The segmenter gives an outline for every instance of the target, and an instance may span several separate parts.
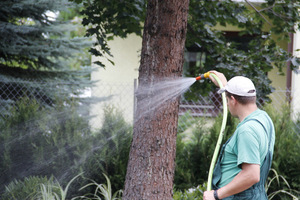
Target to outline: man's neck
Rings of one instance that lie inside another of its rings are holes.
[[[241,123],[248,115],[249,115],[258,109],[257,105],[256,104],[252,104],[242,105],[240,103],[240,108],[238,108],[240,112],[239,111],[238,117]]]

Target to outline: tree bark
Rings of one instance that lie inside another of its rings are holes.
[[[184,59],[183,57],[185,41],[189,0],[171,0],[167,1],[157,0],[148,0],[147,13],[144,30],[141,57],[141,61],[139,71],[139,87],[138,92],[142,88],[147,88],[147,92],[142,95],[137,95],[137,103],[136,118],[134,123],[133,140],[131,146],[124,190],[123,199],[128,200],[156,199],[163,200],[172,199],[173,191],[173,185],[175,165],[177,124],[178,120],[179,98],[169,100],[153,109],[153,102],[155,99],[155,88],[151,89],[153,85],[166,78],[172,78],[181,77]]]

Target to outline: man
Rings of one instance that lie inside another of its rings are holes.
[[[264,186],[266,180],[271,166],[275,139],[275,132],[273,123],[267,113],[259,109],[256,104],[256,90],[252,81],[246,77],[240,76],[235,77],[228,81],[222,73],[215,71],[210,71],[219,78],[225,87],[219,90],[219,93],[225,92],[227,101],[228,108],[232,116],[239,118],[240,122],[230,139],[223,145],[213,173],[212,188],[215,190],[203,192],[203,200],[219,200],[217,199],[229,200],[233,199],[238,200],[242,200],[246,199],[253,200],[265,200],[267,197]],[[210,78],[218,87],[218,83],[211,77]]]

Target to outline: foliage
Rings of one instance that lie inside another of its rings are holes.
[[[65,184],[66,179],[82,170],[86,171],[86,176],[91,177],[98,182],[102,182],[105,178],[98,172],[105,172],[115,184],[113,190],[123,188],[126,172],[130,143],[132,136],[132,127],[124,119],[121,113],[114,108],[108,107],[105,112],[105,119],[101,130],[92,134],[87,118],[82,114],[77,112],[76,102],[62,102],[54,107],[41,107],[37,101],[33,101],[28,98],[22,98],[10,112],[10,117],[3,119],[0,123],[1,134],[0,137],[0,148],[1,152],[0,159],[0,170],[3,172],[0,179],[1,183],[1,194],[5,186],[15,179],[21,180],[26,177],[31,176],[55,176],[63,184]],[[71,194],[74,195],[79,191],[73,189],[81,187],[85,181],[78,182],[76,179],[69,190]],[[44,189],[52,189],[45,186]]]
[[[50,107],[46,108],[40,106],[36,101],[26,98],[22,98],[11,111],[10,117],[0,121],[0,127],[1,131],[0,140],[1,155],[0,156],[0,170],[3,172],[1,176],[1,192],[5,185],[15,179],[22,179],[28,176],[46,176],[50,177],[52,175],[63,180],[68,176],[78,173],[81,159],[84,157],[89,147],[88,143],[90,135],[88,120],[77,113],[76,106],[63,101],[54,108]]]
[[[173,199],[176,200],[202,200],[203,198],[203,193],[206,189],[205,183],[203,186],[200,186],[200,185],[195,188],[191,188],[187,190],[182,191],[178,190],[174,190]]]
[[[93,143],[91,147],[92,153],[88,158],[84,165],[83,169],[86,173],[86,177],[94,177],[92,178],[96,183],[101,183],[105,181],[105,177],[101,176],[99,172],[105,173],[114,184],[112,190],[116,191],[123,187],[124,185],[128,160],[131,141],[132,139],[132,126],[124,120],[122,113],[115,108],[110,106],[108,106],[104,111],[104,119],[102,127],[99,131],[94,133]]]
[[[207,182],[208,172],[218,136],[220,130],[222,122],[222,115],[219,115],[214,121],[212,126],[208,125],[205,118],[201,118],[195,122],[187,132],[181,133],[178,134],[177,138],[176,159],[175,176],[174,180],[175,188],[179,190],[184,190],[193,187],[197,187],[200,183],[204,183],[206,180]],[[230,115],[229,114],[227,121],[227,125],[224,133],[224,137],[223,142],[230,136],[232,130],[234,130],[236,126],[237,120]],[[190,131],[193,135],[188,139],[183,137]]]
[[[208,131],[205,127],[205,123],[204,119],[199,119],[192,130],[192,136],[187,140],[190,141],[186,144],[182,139],[182,137],[179,133],[177,140],[176,159],[175,177],[174,182],[176,188],[181,190],[189,188],[196,186],[200,183],[203,183],[206,179],[207,175],[207,171],[209,167],[210,162],[209,158],[212,157],[205,153],[209,152],[208,144],[212,144],[207,141],[210,136],[208,135]]]
[[[78,177],[82,175],[82,172],[71,179],[63,189],[59,182],[52,177],[49,178],[45,177],[41,177],[33,176],[27,177],[22,181],[16,180],[12,182],[7,186],[5,191],[1,198],[1,199],[6,200],[20,200],[18,199],[27,200],[67,200],[67,195],[70,191],[69,190],[71,185]],[[81,199],[102,199],[101,197],[103,196],[105,200],[116,200],[120,199],[122,192],[121,190],[116,192],[112,196],[111,183],[108,177],[104,173],[105,179],[106,177],[107,184],[99,184],[93,181],[90,183],[82,187],[81,189],[95,185],[96,189],[93,195],[87,194],[83,196],[79,196],[72,198],[72,200]]]
[[[71,179],[67,184],[65,188],[64,188],[52,177],[49,178],[45,177],[41,177],[33,176],[27,177],[22,181],[16,180],[12,182],[7,186],[6,187],[4,194],[0,197],[4,200],[20,200],[18,199],[27,200],[37,199],[40,200],[66,200],[68,190],[72,182],[82,174],[80,174]]]
[[[119,200],[121,196],[122,192],[122,190],[116,191],[113,195],[112,193],[112,189],[110,179],[106,176],[108,175],[103,174],[105,177],[107,184],[99,184],[94,181],[91,181],[93,182],[86,185],[82,188],[81,189],[91,186],[96,186],[96,189],[93,195],[86,195],[78,198],[83,199],[96,199],[101,200],[102,198],[100,197],[104,197],[104,200]],[[93,196],[89,198],[87,196]]]
[[[71,179],[67,184],[65,188],[62,187],[59,183],[60,182],[51,182],[47,184],[40,184],[40,192],[33,198],[44,200],[66,200],[67,198],[67,194],[69,190],[69,188],[73,181],[81,175],[82,174],[78,174],[78,175]]]
[[[291,108],[287,105],[282,107],[282,108],[279,112],[270,106],[267,106],[266,109],[273,121],[275,128],[276,134],[276,138],[274,150],[273,163],[273,167],[278,173],[285,177],[288,183],[290,183],[291,188],[300,188],[300,174],[299,170],[300,164],[299,166],[300,152],[300,138],[298,130],[294,123],[291,119]],[[278,189],[277,187],[273,188],[271,187],[270,191],[274,191]]]
[[[186,46],[188,52],[198,52],[201,57],[186,70],[186,75],[194,77],[198,74],[214,69],[216,69],[224,73],[228,79],[236,75],[243,75],[252,79],[256,84],[258,92],[258,97],[266,101],[270,100],[267,95],[272,92],[273,88],[270,84],[271,82],[265,74],[276,67],[283,73],[282,68],[285,67],[290,56],[278,42],[278,37],[285,38],[287,43],[289,38],[287,34],[294,31],[292,24],[300,20],[299,16],[287,17],[288,14],[283,10],[288,8],[291,12],[298,12],[299,5],[291,1],[280,1],[272,0],[262,4],[245,3],[230,1],[206,1],[192,0],[190,3],[190,19],[188,23],[187,42]],[[187,94],[187,98],[194,98],[195,93],[207,94],[207,91],[213,91],[213,85],[205,82],[193,86],[191,92]],[[237,32],[224,32],[214,29],[218,25],[226,26],[231,25],[239,28]],[[268,23],[260,14],[267,15],[269,18]],[[250,6],[247,4],[251,4],[259,9],[259,13]],[[273,24],[268,28],[269,21]],[[298,65],[296,61],[294,65]],[[285,8],[282,9],[283,4]]]
[[[64,0],[54,1],[40,1],[39,3],[35,3],[35,1],[24,1],[26,0],[17,1],[3,0],[0,7],[2,15],[0,19],[1,25],[1,45],[0,47],[1,63],[6,66],[15,67],[19,67],[27,69],[43,70],[47,69],[52,70],[60,70],[67,69],[69,67],[65,61],[70,59],[75,52],[80,52],[81,48],[86,47],[89,43],[83,38],[74,38],[64,37],[64,33],[75,28],[63,21],[59,21],[49,16],[46,12],[49,11],[56,12],[68,9],[71,4]]]
[[[127,1],[109,0],[101,1],[69,0],[78,3],[83,3],[84,8],[81,13],[85,16],[82,22],[83,25],[88,27],[86,37],[95,36],[97,41],[94,46],[90,49],[90,53],[95,56],[106,57],[112,63],[113,63],[112,59],[107,57],[107,56],[111,57],[114,56],[110,53],[110,49],[107,43],[108,40],[112,40],[116,35],[122,38],[126,38],[129,34],[134,33],[141,36],[142,34],[142,24],[145,18],[145,2],[139,0]],[[102,67],[105,67],[103,63],[99,61],[94,62]]]
[[[71,94],[74,96],[82,93],[83,89],[90,85],[89,75],[91,71],[89,60],[89,56],[83,56],[84,49],[89,48],[92,44],[90,40],[79,35],[72,37],[70,33],[78,30],[78,24],[69,22],[71,21],[60,17],[58,13],[67,13],[73,4],[66,0],[50,1],[43,0],[37,2],[33,0],[4,0],[0,2],[0,33],[0,78],[1,76],[0,99],[4,105],[10,106],[20,98],[25,96],[38,99],[47,105],[53,105],[54,101],[57,96],[54,96],[55,90],[59,88],[62,93],[61,97],[67,98]],[[37,85],[31,83],[37,81],[42,85],[46,85],[51,87],[44,87],[42,92]],[[44,95],[38,95],[41,91]]]
[[[278,196],[280,200],[283,199],[290,199],[286,197],[291,197],[294,199],[298,199],[299,195],[300,197],[300,191],[294,190],[290,187],[290,185],[287,181],[283,176],[278,174],[275,169],[271,169],[271,171],[274,175],[274,177],[270,177],[270,175],[269,174],[269,179],[266,184],[266,187],[265,187],[267,194],[268,192],[268,191],[271,187],[272,184],[273,186],[276,182],[278,190],[275,191],[271,193],[269,191],[268,198],[270,200],[274,198],[274,197],[278,199]],[[297,196],[298,194],[298,197]]]
[[[178,131],[176,132],[181,133],[182,133],[186,131],[188,129],[194,124],[196,120],[193,119],[195,118],[192,118],[190,111],[186,112],[183,114],[185,115],[179,116],[178,123]]]
[[[38,193],[40,188],[39,189],[40,184],[44,184],[53,183],[53,178],[42,177],[31,176],[27,177],[22,181],[18,180],[13,181],[5,187],[5,192],[2,194],[1,199],[6,200],[18,200],[20,199],[25,200],[29,200],[33,199],[33,196]]]
[[[295,32],[300,26],[294,26],[300,19],[299,12],[300,4],[293,0],[269,0],[263,3],[256,4],[249,1],[243,2],[227,0],[221,1],[213,1],[191,0],[189,8],[188,28],[186,42],[186,51],[197,53],[198,57],[194,63],[186,64],[185,76],[195,77],[199,74],[213,69],[217,69],[225,74],[229,78],[238,75],[244,75],[254,80],[256,84],[258,92],[258,97],[263,99],[263,101],[270,101],[268,96],[273,90],[270,79],[265,75],[275,67],[283,74],[283,67],[285,67],[288,61],[292,61],[292,67],[299,65],[297,59],[288,54],[287,50],[277,42],[284,40],[287,45],[289,38],[289,33]],[[70,0],[85,5],[82,13],[86,16],[82,24],[88,27],[88,36],[96,36],[100,50],[96,50],[95,47],[91,49],[91,53],[96,56],[103,56],[107,55],[111,56],[107,42],[115,36],[125,37],[130,33],[135,33],[140,36],[144,21],[146,9],[146,1],[142,0],[126,1],[104,1]],[[208,91],[212,91],[212,84],[205,82],[200,85],[197,83],[193,85],[190,92],[186,93],[186,99],[194,98],[196,93],[208,94]],[[234,37],[231,36],[232,32],[228,34],[215,29],[220,25],[224,27],[232,25],[236,27],[238,31]],[[100,66],[104,67],[103,63],[97,62]]]

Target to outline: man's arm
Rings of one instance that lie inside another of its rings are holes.
[[[230,183],[223,187],[219,189],[218,189],[217,193],[220,200],[227,197],[241,192],[249,188],[256,183],[260,181],[260,165],[256,164],[252,164],[244,163],[242,165],[242,169]],[[215,199],[213,193],[215,191],[206,191],[205,193],[204,191],[203,199],[206,200],[213,200]]]
[[[224,87],[227,83],[227,80],[223,73],[217,72],[219,71],[212,70],[208,72],[213,73],[220,79],[220,80]],[[212,82],[218,87],[220,87],[217,81],[211,76],[209,76],[209,80],[210,78]]]

